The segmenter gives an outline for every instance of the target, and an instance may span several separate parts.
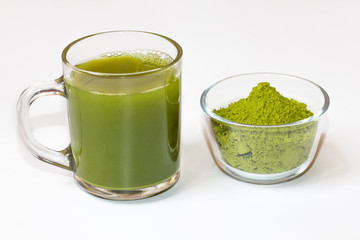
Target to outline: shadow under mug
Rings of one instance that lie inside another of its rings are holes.
[[[113,31],[90,35],[79,39],[69,44],[62,52],[63,76],[53,82],[41,82],[26,89],[21,95],[18,102],[18,123],[20,133],[25,144],[34,156],[47,163],[72,171],[77,184],[87,192],[102,198],[117,200],[129,200],[145,198],[158,194],[172,187],[179,180],[180,114],[181,66],[182,50],[179,44],[167,37],[153,33],[137,31]],[[30,106],[38,97],[57,95],[66,97],[71,140],[69,147],[61,151],[52,150],[40,144],[32,135],[29,116]],[[111,62],[122,56],[129,56],[155,64],[158,67],[148,70],[125,72],[109,72],[104,65],[99,65],[99,71],[81,69],[78,64],[87,63],[92,59],[106,58]]]

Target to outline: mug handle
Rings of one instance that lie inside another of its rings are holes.
[[[33,85],[24,90],[20,96],[17,104],[18,126],[19,132],[26,146],[35,157],[45,162],[67,170],[73,171],[72,164],[72,156],[70,144],[65,150],[58,151],[48,148],[38,142],[34,137],[31,131],[29,112],[31,104],[40,97],[56,95],[66,97],[65,95],[63,78],[61,76],[60,78],[50,82],[41,82]]]

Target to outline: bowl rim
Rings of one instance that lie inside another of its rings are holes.
[[[226,124],[231,125],[246,127],[260,127],[264,128],[285,127],[299,125],[315,121],[319,119],[328,110],[330,103],[330,99],[328,94],[322,87],[310,80],[297,76],[288,74],[271,72],[255,72],[251,73],[246,73],[234,75],[231,76],[214,83],[204,90],[200,98],[200,104],[205,114],[206,114],[211,118],[218,121]],[[313,115],[307,118],[294,122],[285,124],[271,125],[261,125],[245,124],[226,119],[216,114],[207,106],[206,101],[207,95],[212,89],[212,88],[225,81],[230,79],[240,77],[247,76],[250,75],[276,75],[284,77],[296,78],[296,79],[305,81],[313,85],[318,88],[323,95],[324,99],[324,105]]]

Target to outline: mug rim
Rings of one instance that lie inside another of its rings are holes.
[[[229,125],[245,127],[250,127],[271,128],[287,127],[294,126],[304,124],[318,120],[321,116],[325,114],[329,107],[330,103],[330,99],[328,94],[322,87],[310,80],[297,76],[288,74],[269,72],[254,72],[252,73],[246,73],[234,75],[223,79],[211,85],[204,90],[200,98],[200,103],[201,107],[205,114],[209,116],[210,118]],[[322,94],[324,98],[324,105],[313,115],[307,118],[294,122],[285,124],[269,125],[259,125],[247,124],[241,123],[226,119],[216,114],[210,109],[206,103],[207,95],[212,89],[212,88],[225,81],[231,79],[245,76],[250,75],[276,75],[284,77],[289,77],[308,82],[318,88]]]
[[[79,72],[86,74],[100,76],[134,76],[147,74],[157,72],[168,68],[174,65],[179,62],[182,56],[183,51],[180,45],[174,40],[170,38],[160,34],[146,31],[132,30],[116,30],[112,31],[108,31],[100,32],[88,35],[75,40],[70,43],[66,46],[62,52],[61,56],[63,64],[72,69]],[[150,35],[157,36],[166,40],[172,44],[177,50],[177,54],[175,58],[169,63],[163,66],[154,69],[143,71],[136,72],[132,73],[107,73],[92,71],[84,70],[71,63],[67,58],[67,54],[71,47],[80,42],[86,39],[101,35],[110,34],[112,33],[137,33]]]

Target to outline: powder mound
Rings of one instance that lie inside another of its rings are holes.
[[[259,125],[276,125],[292,123],[309,117],[313,115],[313,113],[307,109],[307,105],[298,101],[284,97],[273,87],[267,82],[262,82],[253,88],[248,97],[230,104],[225,108],[221,108],[217,110],[214,110],[214,113],[226,119],[244,124]]]

